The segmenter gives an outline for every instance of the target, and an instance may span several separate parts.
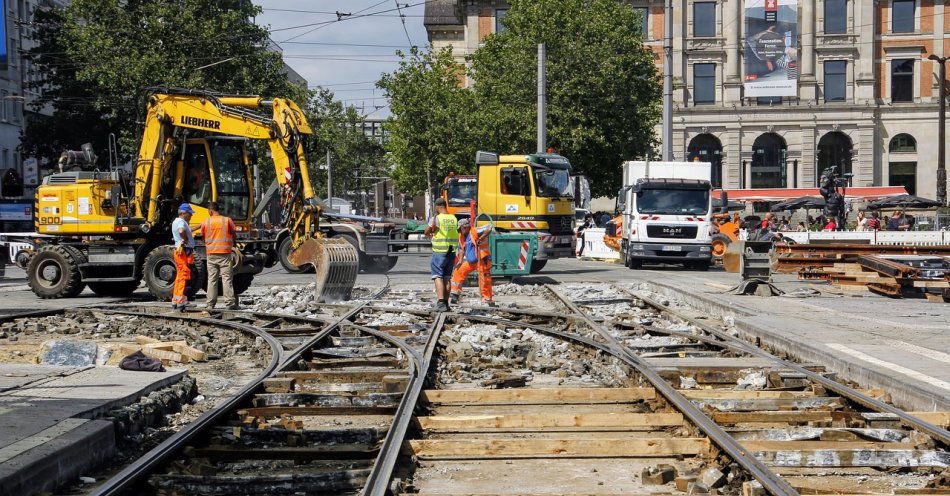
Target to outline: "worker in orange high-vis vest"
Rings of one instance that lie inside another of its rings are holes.
[[[488,239],[491,228],[487,226],[472,229],[470,219],[463,219],[458,222],[459,238],[459,253],[451,281],[451,295],[452,301],[456,301],[460,298],[464,281],[472,271],[477,271],[482,298],[484,303],[494,307],[491,274],[491,256]]]
[[[208,284],[207,289],[207,308],[212,309],[216,306],[218,294],[218,285],[220,280],[226,308],[231,309],[237,309],[238,305],[235,297],[233,285],[233,264],[232,249],[234,245],[236,228],[232,219],[220,214],[220,208],[218,202],[211,202],[209,206],[210,217],[203,221],[199,229],[203,237],[207,259]]]

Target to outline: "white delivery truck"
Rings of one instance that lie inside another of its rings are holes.
[[[629,268],[640,268],[644,262],[683,264],[692,269],[707,270],[711,262],[710,233],[712,210],[711,164],[707,162],[680,162],[628,161],[623,164],[623,186],[618,196],[618,209],[622,215],[621,258]]]

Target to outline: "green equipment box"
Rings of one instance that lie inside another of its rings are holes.
[[[492,232],[489,237],[489,247],[492,257],[492,263],[491,276],[496,277],[510,277],[530,274],[532,259],[537,249],[537,236],[533,234],[517,233],[506,233]]]

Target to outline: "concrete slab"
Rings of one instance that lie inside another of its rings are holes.
[[[6,384],[17,386],[0,394],[0,494],[33,494],[51,489],[81,475],[85,471],[112,456],[115,450],[114,427],[112,422],[97,419],[111,410],[134,403],[141,397],[178,381],[185,375],[185,369],[171,369],[162,373],[125,371],[115,367],[95,367],[89,368],[10,365],[0,368],[0,374],[7,371]]]
[[[78,367],[43,365],[15,364],[0,364],[0,393],[19,388],[31,384],[61,376],[70,375],[84,369]]]
[[[630,281],[644,283],[651,290],[682,301],[700,312],[719,318],[732,317],[739,332],[802,361],[820,364],[865,388],[882,387],[891,392],[893,402],[901,408],[918,411],[950,410],[950,328],[950,305],[914,299],[893,299],[869,294],[842,296],[823,283],[797,281],[793,275],[777,275],[775,284],[792,297],[765,297],[727,294],[723,288],[738,284],[737,274],[718,272],[701,273],[671,270],[629,271]],[[810,289],[828,290],[819,295],[793,297],[799,291]]]

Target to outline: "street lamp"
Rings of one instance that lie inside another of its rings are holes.
[[[927,59],[940,63],[939,79],[940,85],[939,91],[938,136],[937,188],[937,200],[943,205],[947,205],[947,184],[945,160],[945,113],[946,91],[946,68],[945,63],[949,57],[940,57],[934,54],[930,54]]]

